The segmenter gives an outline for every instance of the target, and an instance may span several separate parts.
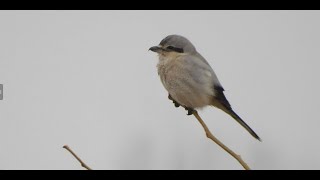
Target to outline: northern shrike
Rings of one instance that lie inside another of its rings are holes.
[[[184,37],[179,35],[169,35],[162,40],[158,46],[154,46],[148,49],[159,54],[159,61],[157,65],[158,73],[162,83],[169,94],[168,98],[173,101],[176,107],[182,106],[188,111],[188,115],[192,115],[195,108],[202,108],[206,106],[213,106],[220,109],[228,114],[244,127],[252,136],[259,140],[260,140],[259,136],[254,131],[232,110],[231,106],[223,93],[224,89],[218,79],[215,73],[207,61],[196,50],[196,49],[190,41]]]

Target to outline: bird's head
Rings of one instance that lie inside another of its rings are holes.
[[[192,43],[186,38],[182,36],[178,35],[169,35],[162,40],[158,46],[154,46],[148,49],[150,50],[157,53],[161,56],[166,56],[170,55],[175,54],[175,55],[185,53],[191,54],[196,52],[196,50]]]

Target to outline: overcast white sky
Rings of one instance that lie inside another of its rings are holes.
[[[242,169],[238,162],[212,142],[206,138],[201,126],[193,116],[187,116],[183,108],[176,109],[167,98],[167,93],[161,83],[156,71],[157,55],[147,50],[152,46],[157,45],[166,35],[179,34],[188,38],[213,67],[226,91],[226,95],[234,109],[262,138],[262,143],[255,140],[233,119],[219,110],[212,108],[206,108],[199,113],[215,135],[238,154],[254,169],[320,169],[320,130],[319,108],[320,102],[319,68],[320,54],[320,11],[0,11],[0,84],[4,84],[4,99],[0,101],[0,169],[82,169],[76,160],[61,147],[67,143],[92,169]]]

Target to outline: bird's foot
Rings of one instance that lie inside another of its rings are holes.
[[[189,112],[187,114],[188,116],[193,114],[195,111],[195,110],[191,108],[185,107],[185,111],[186,110]]]
[[[180,107],[180,104],[173,99],[169,93],[168,97],[171,101],[172,100],[176,108],[177,106],[177,108]]]
[[[180,104],[174,101],[175,102],[173,102],[176,108],[180,107]]]
[[[173,101],[173,102],[175,106],[176,108],[177,106],[177,108],[181,106],[178,102],[173,99],[169,93],[168,98],[169,100]],[[192,108],[190,108],[183,106],[181,107],[184,107],[186,111],[188,111],[187,115],[191,115],[196,111]]]

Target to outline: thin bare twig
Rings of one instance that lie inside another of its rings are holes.
[[[88,170],[93,170],[83,162],[71,149],[68,145],[64,145],[63,148],[64,148],[70,152],[80,163],[82,167],[86,168]]]
[[[250,167],[244,162],[240,156],[235,153],[230,149],[226,146],[213,135],[208,128],[200,116],[199,116],[197,111],[194,111],[193,114],[197,119],[203,127],[206,133],[206,136],[213,141],[227,152],[232,156],[242,165],[244,169],[249,170],[250,170]]]

